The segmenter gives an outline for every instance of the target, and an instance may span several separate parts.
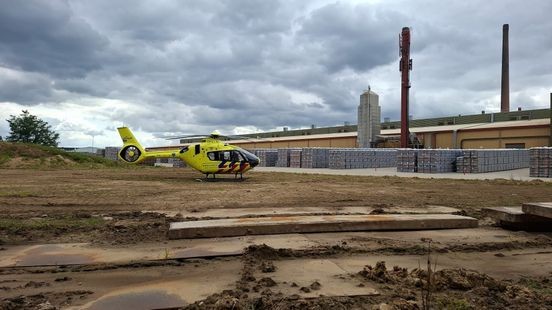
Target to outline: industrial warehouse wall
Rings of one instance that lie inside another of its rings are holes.
[[[425,133],[418,135],[422,141],[425,148],[440,148],[444,149],[449,148],[474,149],[485,148],[491,149],[512,147],[515,144],[522,145],[526,148],[548,146],[550,133],[550,129],[546,127],[535,127],[531,128],[505,128],[458,131],[455,140],[453,132],[445,132]]]
[[[550,132],[549,128],[507,128],[509,129],[491,130],[459,133],[458,138],[458,146],[462,148],[505,148],[509,145],[518,144],[524,144],[525,148],[537,147],[542,146],[547,146],[549,138]]]

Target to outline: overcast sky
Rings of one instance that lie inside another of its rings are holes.
[[[552,82],[552,0],[505,1],[320,1],[234,0],[160,1],[114,0],[22,1],[0,0],[0,136],[7,136],[9,129],[5,119],[25,109],[47,121],[60,133],[62,146],[90,146],[93,138],[96,146],[121,144],[115,129],[123,124],[131,127],[144,145],[165,145],[171,143],[154,137],[165,134],[191,134],[208,133],[216,129],[224,133],[241,133],[290,128],[339,125],[346,121],[355,124],[359,96],[367,86],[380,95],[382,118],[400,119],[400,76],[398,70],[398,35],[404,25],[412,27],[412,59],[411,113],[416,118],[499,111],[502,23],[510,23],[510,73],[511,109],[547,108]]]

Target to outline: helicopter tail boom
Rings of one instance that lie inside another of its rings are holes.
[[[121,127],[117,129],[123,142],[123,146],[118,154],[120,159],[128,163],[136,164],[150,158],[170,158],[179,157],[177,149],[173,150],[157,151],[146,151],[138,141],[128,127]]]

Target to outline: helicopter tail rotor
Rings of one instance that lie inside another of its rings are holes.
[[[143,148],[134,136],[130,129],[126,127],[122,127],[117,129],[124,144],[122,148],[119,152],[119,158],[128,163],[139,163],[145,159],[145,151]]]

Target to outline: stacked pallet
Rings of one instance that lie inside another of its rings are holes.
[[[283,148],[279,149],[277,149],[277,158],[276,167],[289,167],[289,149]]]
[[[416,149],[397,149],[397,172],[417,172],[417,168],[418,150]]]
[[[259,166],[268,167],[272,167],[276,166],[276,164],[278,157],[278,151],[275,149],[255,149],[254,148],[253,153],[259,158],[260,162]]]
[[[422,173],[445,173],[452,172],[456,171],[456,163],[457,159],[462,153],[462,151],[457,149],[449,150],[442,150],[418,150],[417,172]]]
[[[328,168],[329,150],[328,148],[302,148],[301,167],[303,168]]]
[[[170,165],[171,163],[173,167],[181,168],[186,167],[186,163],[179,158],[168,158],[168,162]]]
[[[289,167],[296,168],[301,168],[301,160],[302,150],[300,149],[290,149],[289,154]]]
[[[552,178],[552,147],[539,147],[537,148],[530,148],[530,177],[539,177]]]
[[[119,152],[121,148],[119,147],[106,147],[105,150],[104,157],[111,160],[118,160],[118,152]]]
[[[345,158],[346,156],[344,151],[340,149],[330,149],[329,151],[329,155],[328,162],[329,160],[328,167],[331,169],[345,169],[346,167],[345,162]]]
[[[373,168],[393,167],[396,166],[396,157],[397,151],[394,149],[380,149],[362,148],[360,149],[335,149],[329,151],[329,168],[334,169],[350,169]]]
[[[281,148],[277,150],[277,158],[276,167],[290,167],[290,155],[292,150],[302,150],[299,148]],[[299,160],[299,165],[300,163],[300,158]]]
[[[464,150],[461,155],[457,160],[457,172],[464,173],[480,173],[511,170],[516,169],[527,168],[529,165],[529,151],[524,149],[495,149],[493,150],[487,149],[485,150]]]

